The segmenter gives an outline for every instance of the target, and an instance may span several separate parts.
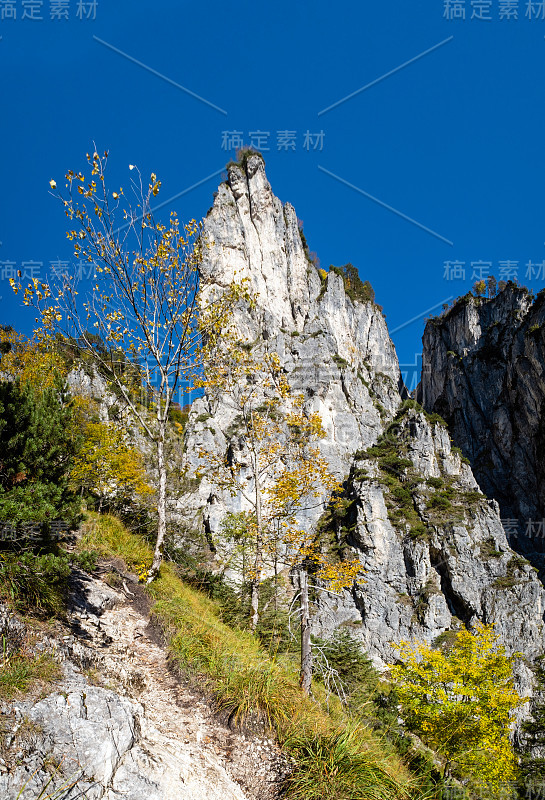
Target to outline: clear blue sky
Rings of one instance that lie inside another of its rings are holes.
[[[223,148],[226,131],[240,131],[247,144],[253,131],[269,132],[264,154],[274,193],[295,205],[311,249],[317,251],[323,267],[352,262],[373,285],[388,318],[402,363],[412,363],[420,349],[423,319],[404,324],[451,296],[465,292],[473,284],[471,262],[492,262],[491,272],[517,269],[519,280],[537,290],[545,287],[544,165],[545,11],[542,3],[470,0],[458,4],[441,0],[324,3],[320,0],[265,3],[183,2],[127,0],[81,4],[78,0],[1,0],[0,9],[1,129],[0,320],[30,332],[33,314],[17,305],[7,282],[11,263],[35,262],[33,269],[47,276],[52,261],[72,258],[62,210],[49,194],[49,179],[61,180],[67,168],[81,169],[93,141],[111,153],[111,183],[128,184],[128,163],[138,164],[144,172],[155,171],[163,182],[161,200],[177,195],[223,168],[234,152]],[[218,173],[168,205],[183,219],[205,215],[221,177]],[[445,280],[445,261],[465,261],[466,279]],[[279,131],[295,131],[295,150],[278,149]],[[413,223],[371,200],[368,194],[409,218]],[[306,132],[320,137],[305,144]],[[356,95],[320,114],[355,91]],[[147,70],[113,48],[148,66]]]

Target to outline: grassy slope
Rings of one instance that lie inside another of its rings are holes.
[[[214,694],[220,707],[229,712],[234,720],[241,722],[251,713],[267,719],[283,749],[294,759],[295,765],[287,797],[296,800],[390,800],[417,796],[418,789],[398,755],[375,734],[348,718],[338,702],[330,698],[327,706],[325,695],[319,686],[314,687],[315,701],[303,697],[298,685],[298,677],[288,662],[267,653],[250,633],[229,628],[219,619],[216,603],[181,581],[173,565],[167,563],[162,566],[159,578],[147,589],[154,602],[153,611],[163,625],[173,658],[182,669],[191,669]],[[121,557],[131,570],[152,563],[152,551],[144,540],[128,532],[115,517],[90,514],[84,524],[80,548],[97,550],[104,556]]]

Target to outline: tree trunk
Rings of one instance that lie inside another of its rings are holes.
[[[252,631],[256,630],[259,619],[259,599],[261,578],[262,560],[262,514],[260,489],[258,480],[256,475],[256,542],[254,568],[254,574],[251,587],[251,615],[250,626]]]
[[[278,541],[275,542],[274,565],[274,601],[275,623],[276,628],[278,613]]]
[[[159,479],[158,516],[158,530],[154,554],[153,564],[148,574],[147,583],[151,583],[157,575],[162,561],[164,543],[166,532],[166,495],[167,473],[165,458],[165,447],[166,419],[159,421],[159,430],[157,444],[158,467]]]
[[[308,587],[308,575],[306,569],[302,568],[300,572],[300,592],[301,598],[300,602],[301,618],[301,661],[300,686],[304,694],[308,696],[310,692],[312,677],[312,655]]]

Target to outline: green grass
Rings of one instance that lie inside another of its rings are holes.
[[[35,800],[64,800],[71,795],[71,789],[77,789],[76,796],[82,800],[88,800],[88,795],[81,792],[78,785],[80,776],[67,778],[63,776],[60,772],[56,771],[49,779],[46,784],[35,798]],[[37,769],[22,787],[21,787],[16,799],[21,798],[28,784],[37,771]],[[52,788],[55,777],[60,777],[62,783],[55,788]]]
[[[354,724],[349,724],[346,728],[328,736],[318,735],[314,738],[293,736],[289,744],[297,753],[297,764],[289,780],[287,796],[293,800],[338,800],[343,797],[352,800],[382,800],[385,796],[396,795],[398,787],[394,778],[385,774],[380,765],[380,753],[371,747],[361,748],[361,740],[366,731]]]
[[[172,564],[164,563],[156,580],[147,589],[154,602],[153,611],[165,631],[172,658],[182,672],[199,676],[201,683],[214,694],[218,707],[228,713],[232,721],[240,724],[257,717],[270,726],[281,746],[294,760],[294,769],[286,796],[298,800],[325,798],[337,800],[392,800],[418,796],[417,782],[393,747],[370,729],[352,722],[336,698],[327,697],[324,687],[317,683],[313,687],[314,699],[304,697],[299,687],[296,666],[285,656],[276,656],[260,646],[258,639],[248,632],[230,628],[221,621],[218,604],[181,580]],[[81,549],[97,550],[103,556],[122,558],[130,569],[151,564],[152,552],[144,540],[128,532],[115,517],[90,514],[83,526]]]
[[[50,682],[59,675],[59,666],[50,654],[43,654],[37,655],[25,652],[20,652],[9,656],[4,656],[0,661],[0,700],[5,701],[13,698],[18,694],[27,692],[38,682]]]

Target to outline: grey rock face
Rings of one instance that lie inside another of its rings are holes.
[[[248,158],[246,172],[238,167],[229,168],[229,181],[221,186],[205,222],[204,236],[207,242],[202,272],[212,284],[208,291],[215,292],[228,285],[235,277],[248,279],[251,290],[258,295],[257,307],[252,313],[240,308],[234,317],[240,333],[250,339],[263,338],[270,349],[278,353],[293,391],[305,393],[305,409],[320,413],[327,435],[320,446],[332,469],[340,478],[348,473],[353,452],[376,441],[382,429],[382,416],[393,415],[400,402],[399,390],[401,383],[398,361],[382,313],[373,303],[353,302],[347,295],[342,277],[332,272],[324,281],[305,253],[294,209],[288,204],[284,205],[273,195],[260,156]],[[193,402],[186,437],[189,469],[195,471],[199,463],[198,453],[204,447],[224,452],[228,444],[225,435],[233,416],[226,401],[213,408],[208,397]],[[219,495],[211,484],[204,479],[196,494],[182,501],[186,516],[192,508],[196,519],[198,510],[214,533],[227,508],[243,508],[241,497],[232,500]]]
[[[81,678],[67,679],[64,688],[65,694],[53,694],[28,709],[23,703],[16,706],[17,717],[40,731],[45,753],[37,751],[25,761],[25,767],[11,775],[6,783],[20,782],[21,787],[25,782],[24,778],[38,769],[37,774],[31,777],[22,797],[32,798],[37,796],[43,785],[43,775],[39,774],[45,754],[52,763],[62,764],[67,783],[77,782],[77,789],[93,799],[105,797],[105,789],[111,782],[123,757],[134,745],[138,737],[138,709],[134,704],[110,691],[88,685]]]
[[[499,503],[502,517],[508,521],[516,543],[538,566],[542,558],[531,557],[532,552],[545,550],[545,457],[545,298],[542,294],[533,304],[525,289],[510,285],[491,300],[473,298],[460,301],[444,316],[428,322],[423,339],[423,372],[419,390],[421,402],[428,411],[437,411],[447,421],[454,440],[471,462],[473,471],[483,491]]]
[[[495,505],[479,491],[470,469],[452,449],[444,426],[429,423],[421,412],[411,411],[396,426],[396,443],[413,467],[400,472],[401,484],[411,485],[411,499],[423,528],[419,533],[394,520],[392,497],[373,458],[359,458],[348,482],[348,497],[352,500],[349,543],[366,571],[351,590],[338,599],[325,595],[316,623],[317,630],[325,636],[341,623],[349,627],[378,665],[393,661],[392,643],[407,639],[432,643],[440,633],[479,621],[494,623],[509,651],[523,651],[530,660],[543,651],[543,614],[545,610],[545,592],[531,565],[511,551]],[[426,481],[431,478],[449,487],[448,508],[435,507],[434,502],[442,491]],[[416,483],[409,484],[409,475],[417,475]]]
[[[106,382],[96,369],[89,371],[85,370],[80,366],[71,370],[67,377],[67,383],[69,388],[74,394],[93,399],[97,401],[101,422],[108,422],[108,409],[115,404],[115,398],[108,389]]]
[[[244,800],[244,794],[229,778],[221,766],[210,757],[202,764],[189,750],[164,737],[146,720],[145,709],[138,703],[105,688],[91,686],[80,676],[68,672],[63,682],[63,694],[53,694],[35,705],[17,704],[16,711],[19,726],[35,731],[33,738],[26,740],[33,750],[23,753],[24,766],[17,767],[8,775],[0,776],[0,795],[7,800],[18,797],[22,800],[34,800],[46,786],[49,777],[43,764],[58,765],[65,777],[53,780],[48,790],[64,788],[67,800],[83,797],[93,800],[116,800],[129,797],[133,800],[196,800],[202,798]],[[16,790],[25,786],[20,796]]]
[[[397,358],[382,314],[373,303],[352,298],[342,277],[332,272],[325,279],[306,257],[293,208],[272,195],[260,156],[250,156],[245,167],[231,167],[227,182],[221,185],[204,226],[208,244],[203,271],[212,284],[211,292],[221,291],[234,277],[245,278],[259,295],[256,310],[237,309],[235,319],[240,335],[253,340],[261,336],[278,354],[293,390],[304,392],[306,409],[320,412],[327,435],[320,446],[334,473],[346,483],[346,499],[351,502],[346,546],[359,558],[365,570],[361,581],[338,597],[323,593],[314,623],[316,633],[327,634],[340,625],[349,625],[378,665],[393,658],[392,642],[413,638],[430,642],[449,629],[478,620],[495,623],[509,651],[522,650],[529,659],[543,651],[544,590],[531,567],[512,552],[501,523],[498,506],[481,494],[471,468],[453,450],[445,427],[430,423],[424,414],[414,411],[395,422],[404,457],[413,467],[402,469],[401,484],[409,472],[413,481],[410,504],[423,530],[412,536],[409,524],[391,514],[391,496],[375,459],[354,454],[376,443],[399,413],[403,395]],[[450,367],[447,336],[452,336],[465,366],[476,353],[484,328],[497,328],[502,335],[494,341],[499,349],[516,313],[525,315],[528,308],[506,295],[490,320],[482,309],[469,305],[453,317],[457,329],[428,327],[424,369],[432,362],[422,394],[428,409],[446,413],[438,399],[460,397],[460,425],[467,416],[468,404],[479,404],[461,370]],[[213,405],[206,396],[193,403],[186,432],[186,450],[189,475],[198,468],[200,448],[210,448],[222,455],[230,444],[228,404]],[[242,498],[223,495],[206,478],[180,502],[180,514],[215,535],[226,512],[245,508]],[[442,479],[454,494],[441,513],[430,512],[432,478]],[[526,394],[526,415],[538,399],[520,365],[516,371],[519,391]],[[532,365],[532,381],[539,373],[535,347],[521,335],[518,346]],[[499,393],[500,384],[488,378],[480,383],[491,399]],[[531,684],[526,667],[519,667],[519,687],[526,692]],[[467,441],[479,447],[481,428],[467,430]],[[513,421],[497,415],[497,429],[505,431]],[[483,431],[494,416],[485,409],[480,415]],[[304,522],[314,524],[321,512],[320,508]],[[364,466],[369,474],[365,481],[357,476]],[[464,390],[455,394],[456,381]],[[517,450],[522,460],[522,441]]]

